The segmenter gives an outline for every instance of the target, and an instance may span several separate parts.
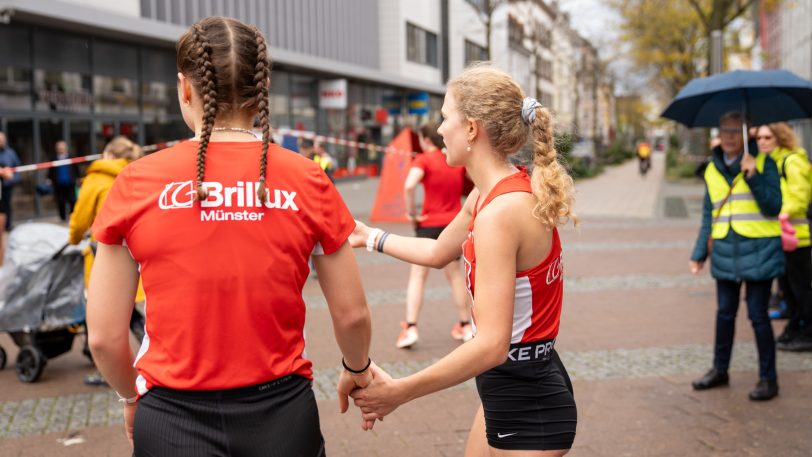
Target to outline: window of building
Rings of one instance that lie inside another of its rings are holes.
[[[94,41],[92,51],[94,108],[96,113],[123,114],[131,114],[135,115],[139,114],[138,99],[138,53],[135,47],[120,44],[101,41]]]
[[[165,119],[169,116],[180,116],[177,94],[177,72],[174,52],[148,48],[141,48],[141,92],[143,107],[143,114],[145,122],[151,122],[156,119]]]
[[[520,21],[514,16],[510,15],[508,19],[508,31],[509,45],[512,47],[523,47],[524,35],[524,27]]]
[[[487,13],[487,11],[490,5],[491,1],[489,0],[467,0],[468,3],[480,12],[483,13]]]
[[[0,26],[0,106],[6,109],[31,110],[31,82],[32,74],[31,69],[29,32],[27,28],[13,25]]]
[[[536,60],[537,70],[536,68],[537,74],[540,78],[552,81],[553,65],[551,60],[550,60],[539,57],[538,56]]]
[[[45,111],[73,112],[82,113],[90,112],[94,100],[91,91],[90,48],[88,39],[55,31],[36,30],[34,36],[34,83],[36,95],[35,109]]]
[[[472,62],[480,61],[484,61],[488,60],[488,54],[486,48],[470,41],[466,39],[464,47],[464,57],[465,61],[464,63],[466,66]]]
[[[407,59],[410,61],[435,67],[438,67],[438,45],[437,34],[428,31],[410,23],[407,23]]]

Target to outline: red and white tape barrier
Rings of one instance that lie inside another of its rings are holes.
[[[275,129],[275,132],[281,135],[287,135],[309,139],[315,142],[334,144],[373,151],[382,151],[388,154],[412,155],[416,152],[403,150],[392,147],[387,147],[370,143],[360,142],[334,137],[319,135],[314,132],[288,129]],[[87,162],[99,159],[102,154],[95,154],[84,156],[71,158],[34,164],[29,164],[11,168],[15,173],[46,169],[60,166],[69,165]],[[146,153],[153,152],[173,146],[187,140],[183,139],[143,146],[142,150]]]

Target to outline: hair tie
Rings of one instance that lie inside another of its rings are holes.
[[[522,117],[525,123],[531,124],[535,121],[536,117],[536,109],[544,106],[536,99],[531,97],[527,97],[523,99],[522,110]]]

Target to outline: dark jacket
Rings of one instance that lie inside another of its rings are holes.
[[[747,238],[737,233],[732,228],[724,239],[714,240],[711,257],[711,275],[716,279],[736,281],[749,280],[766,280],[780,276],[784,271],[784,257],[780,237],[760,238]],[[767,155],[762,173],[756,173],[746,181],[763,215],[770,217],[778,217],[782,204],[779,176],[775,162]],[[695,261],[705,261],[708,255],[707,243],[711,233],[712,215],[712,206],[706,185],[703,208],[702,223],[691,258]],[[712,152],[712,161],[730,185],[741,170],[740,160],[729,167],[724,163],[722,148],[716,147]],[[750,150],[757,151],[755,143],[751,141]]]
[[[58,169],[67,169],[70,183],[69,186],[74,186],[77,180],[80,175],[78,167],[76,164],[70,164],[57,167],[51,167],[48,171],[48,176],[53,186],[56,187],[58,186],[57,177]],[[63,160],[61,159],[55,158],[52,160]]]
[[[21,165],[20,159],[14,150],[9,146],[7,146],[0,150],[0,167],[16,167]],[[9,187],[19,183],[21,178],[19,173],[15,173],[13,178],[7,182],[6,180],[2,180],[3,187]]]

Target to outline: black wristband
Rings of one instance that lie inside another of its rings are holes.
[[[352,374],[362,374],[368,370],[371,365],[371,358],[368,358],[368,361],[365,367],[361,370],[354,370],[349,367],[346,363],[343,357],[342,358],[342,362],[343,368],[347,371]]]
[[[386,239],[390,234],[390,232],[384,232],[380,237],[376,248],[378,252],[383,253],[383,251],[384,243]]]

